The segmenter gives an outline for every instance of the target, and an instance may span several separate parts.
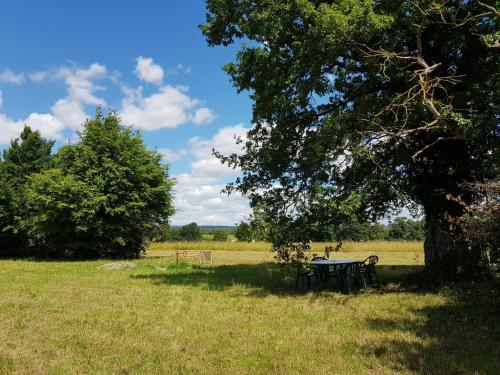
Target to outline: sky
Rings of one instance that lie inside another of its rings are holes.
[[[0,18],[0,149],[8,147],[11,139],[17,137],[25,123],[40,131],[43,136],[56,141],[55,148],[77,140],[76,132],[87,118],[94,116],[96,107],[118,110],[124,124],[140,131],[148,148],[158,150],[163,156],[164,162],[170,165],[170,174],[176,179],[174,204],[177,212],[170,222],[174,225],[182,225],[193,221],[203,225],[232,225],[249,216],[250,210],[246,199],[236,194],[229,197],[221,193],[222,188],[237,176],[239,172],[222,165],[212,154],[213,147],[225,154],[239,151],[234,136],[244,136],[250,125],[252,104],[247,93],[238,94],[221,66],[234,60],[237,47],[209,47],[198,26],[205,21],[205,5],[203,0],[175,1],[146,0],[140,1],[49,0],[39,1],[18,0],[1,2]]]

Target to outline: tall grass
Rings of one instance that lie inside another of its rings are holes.
[[[147,252],[162,251],[182,250],[193,251],[209,250],[242,251],[271,251],[271,244],[266,242],[230,242],[208,241],[204,241],[188,242],[160,242],[150,244],[147,248]],[[423,243],[418,241],[368,241],[366,242],[345,242],[339,252],[350,252],[355,251],[372,252],[376,254],[378,252],[423,252]],[[323,253],[326,246],[332,245],[332,243],[320,242],[313,242],[311,245],[312,252]]]

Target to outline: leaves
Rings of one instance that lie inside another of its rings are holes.
[[[121,126],[119,116],[113,112],[105,116],[98,110],[96,118],[86,121],[78,143],[61,147],[55,156],[49,158],[50,162],[42,162],[38,156],[29,164],[31,171],[23,164],[10,161],[20,146],[17,140],[6,153],[6,161],[2,163],[2,170],[19,170],[16,179],[24,182],[18,209],[9,211],[19,214],[19,227],[24,228],[22,236],[25,242],[29,240],[30,254],[57,257],[93,258],[98,257],[137,257],[141,251],[146,237],[158,224],[165,224],[173,213],[172,192],[173,180],[168,177],[168,168],[162,164],[160,154],[147,150],[142,141],[140,134]],[[49,150],[52,143],[37,142],[38,149]],[[43,165],[43,168],[33,168],[33,165]],[[28,145],[24,139],[21,146]],[[39,150],[34,155],[43,155]],[[22,255],[19,250],[15,255]]]
[[[498,33],[496,13],[476,2],[418,1],[389,1],[383,2],[343,0],[333,1],[294,0],[238,1],[208,0],[207,5],[207,23],[201,27],[210,45],[229,45],[239,38],[243,41],[234,61],[225,67],[237,90],[249,92],[253,101],[253,128],[249,131],[243,155],[216,155],[224,162],[242,169],[243,177],[227,187],[228,192],[237,190],[251,198],[252,206],[264,206],[274,232],[271,236],[276,247],[295,242],[307,242],[314,227],[340,225],[354,214],[362,220],[376,220],[387,212],[409,204],[423,207],[426,215],[443,219],[445,212],[460,216],[462,207],[446,199],[446,194],[461,195],[463,181],[478,181],[498,175],[500,167],[500,147],[498,127],[500,93],[498,55],[485,40]]]

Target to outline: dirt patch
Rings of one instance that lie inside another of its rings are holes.
[[[131,262],[111,262],[98,267],[98,268],[102,269],[111,270],[117,270],[121,269],[134,268],[135,266],[135,264]]]

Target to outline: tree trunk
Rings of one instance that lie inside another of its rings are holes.
[[[428,277],[435,280],[450,280],[479,279],[485,277],[488,273],[488,263],[481,249],[469,245],[456,234],[450,231],[450,225],[446,221],[443,214],[435,211],[428,211],[426,214],[426,220],[424,249],[425,259],[425,270]]]
[[[438,279],[447,279],[454,278],[455,270],[456,266],[455,262],[456,258],[455,246],[452,234],[444,228],[437,213],[430,211],[426,215],[424,250],[425,260],[425,270],[430,277]]]

